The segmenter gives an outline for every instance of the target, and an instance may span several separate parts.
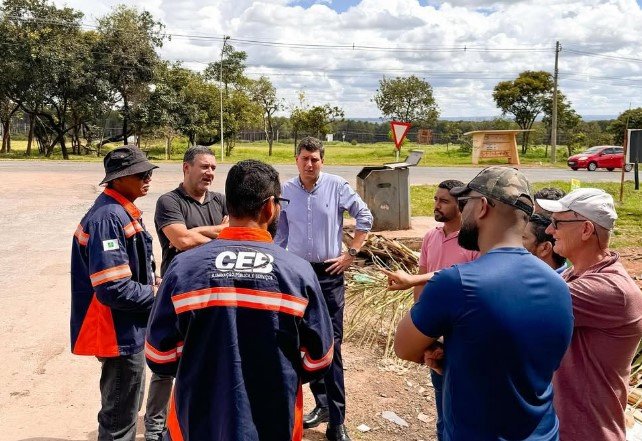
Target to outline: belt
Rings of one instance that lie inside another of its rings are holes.
[[[329,263],[323,262],[310,262],[310,264],[315,271],[324,271],[334,263],[328,262]]]

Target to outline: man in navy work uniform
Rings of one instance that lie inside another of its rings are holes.
[[[217,237],[219,233],[227,224],[227,209],[225,205],[225,197],[220,193],[208,191],[213,180],[216,167],[216,160],[210,148],[202,146],[188,148],[184,155],[182,168],[183,172],[183,181],[176,189],[161,196],[157,201],[155,215],[155,224],[162,250],[161,276],[163,276],[171,261],[178,253],[206,243]],[[144,421],[146,441],[160,441],[165,424],[168,403],[174,377],[153,374],[151,378]]]
[[[255,160],[246,160],[234,165],[229,171],[225,187],[230,226],[222,230],[216,240],[177,255],[168,268],[150,317],[145,351],[149,367],[156,373],[176,377],[168,415],[166,440],[230,440],[247,441],[270,440],[301,440],[303,410],[302,383],[322,375],[332,362],[333,346],[331,322],[314,272],[306,261],[284,250],[272,242],[281,207],[288,202],[282,198],[278,174],[271,166]]]
[[[453,188],[451,192],[463,204],[461,229],[457,240],[463,248],[481,251],[481,256],[474,261],[442,270],[428,282],[417,302],[399,324],[395,338],[395,351],[400,358],[426,364],[444,372],[444,440],[558,440],[559,423],[553,405],[552,378],[570,342],[573,328],[572,306],[568,287],[554,270],[522,247],[522,235],[533,209],[528,182],[520,172],[512,168],[495,166],[484,169],[466,186]],[[444,336],[444,350],[433,350],[438,338]],[[433,355],[443,353],[443,359]]]
[[[98,441],[124,440],[134,441],[136,433],[137,415],[142,403],[145,372],[144,347],[145,329],[156,291],[152,250],[152,239],[143,224],[140,211],[133,202],[148,193],[153,169],[158,168],[148,162],[143,152],[135,146],[123,146],[110,151],[104,158],[106,175],[101,184],[107,183],[107,187],[81,221],[74,235],[71,263],[71,346],[73,354],[97,356],[103,366],[100,381],[101,409],[98,415]]]
[[[324,155],[323,143],[316,138],[306,137],[298,144],[296,160],[299,175],[283,184],[283,196],[291,202],[282,212],[275,243],[310,262],[318,277],[331,318],[334,332],[334,360],[331,368],[322,380],[311,382],[310,386],[317,406],[304,418],[304,428],[316,427],[319,423],[330,421],[325,434],[328,440],[350,440],[344,424],[345,416],[345,394],[341,344],[343,336],[344,288],[343,272],[351,265],[372,226],[372,216],[366,204],[344,179],[338,176],[321,172]],[[357,220],[354,238],[347,252],[342,253],[343,215],[346,211]]]

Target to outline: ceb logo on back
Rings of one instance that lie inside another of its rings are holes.
[[[258,273],[265,274],[272,272],[274,259],[272,255],[266,254],[259,251],[241,251],[237,252],[231,251],[223,251],[215,258],[215,265],[218,270],[224,272],[232,271]]]

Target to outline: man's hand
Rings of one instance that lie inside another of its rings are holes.
[[[335,275],[342,274],[346,269],[350,267],[354,260],[354,257],[349,255],[347,252],[336,258],[326,260],[324,263],[333,263],[325,270],[330,274]]]
[[[424,353],[424,364],[439,374],[443,376],[443,369],[444,353],[443,346],[440,342],[436,342],[428,348],[426,350]]]
[[[154,283],[152,286],[153,290],[153,294],[156,295],[160,286],[161,282],[162,282],[162,278],[156,275],[154,276],[155,278]]]
[[[391,271],[383,269],[380,270],[388,277],[388,290],[404,290],[412,287],[416,285],[413,275],[410,274],[402,270]]]

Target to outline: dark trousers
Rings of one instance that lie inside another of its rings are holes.
[[[98,441],[134,441],[136,436],[136,429],[137,417],[143,401],[145,374],[145,363],[144,350],[132,355],[105,358],[97,357],[102,365],[102,369],[100,381],[101,401],[101,408],[98,414]]]
[[[146,406],[146,410],[144,418],[145,430],[145,441],[156,441],[162,439],[162,434],[165,428],[169,400],[171,394],[174,377],[153,373],[150,382],[149,391]]]
[[[331,426],[343,424],[345,419],[345,394],[343,364],[341,353],[341,345],[343,337],[343,318],[345,302],[344,295],[345,291],[343,274],[339,275],[331,275],[325,272],[326,264],[312,264],[320,284],[332,323],[334,336],[334,357],[331,367],[321,380],[310,381],[310,388],[314,396],[317,406],[329,408],[329,422]]]
[[[430,371],[432,386],[433,384],[435,398],[436,410],[437,414],[436,429],[438,441],[443,441],[443,431],[444,427],[443,416],[443,404],[442,400],[443,394],[443,376],[437,373],[431,369]]]

